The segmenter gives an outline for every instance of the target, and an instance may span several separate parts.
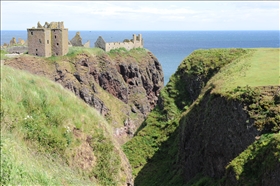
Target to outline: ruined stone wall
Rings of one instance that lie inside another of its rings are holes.
[[[51,50],[50,45],[51,41],[50,34],[50,30],[40,29],[28,29],[28,50],[29,54],[37,56],[44,56],[48,57],[51,56]]]
[[[134,43],[130,42],[114,42],[110,43],[106,43],[105,47],[106,45],[105,50],[106,52],[111,50],[113,49],[117,49],[122,47],[128,50],[130,50],[134,48]]]
[[[116,42],[106,43],[102,37],[100,35],[99,37],[95,43],[95,47],[101,48],[107,52],[113,49],[117,49],[122,47],[126,49],[126,50],[130,50],[134,48],[143,48],[143,41],[142,36],[140,33],[137,37],[134,33],[133,35],[133,39],[131,41],[127,40],[130,42]]]
[[[106,43],[102,37],[100,36],[99,36],[95,43],[95,47],[101,48],[102,49],[106,51],[107,51],[106,48]]]

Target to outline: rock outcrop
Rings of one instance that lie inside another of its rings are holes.
[[[123,102],[123,103],[128,109],[123,111],[126,118],[121,125],[120,124],[116,125],[116,136],[119,136],[120,126],[126,135],[132,135],[142,122],[150,111],[154,108],[157,102],[160,89],[163,87],[163,74],[161,65],[154,55],[150,52],[145,51],[145,55],[138,59],[131,56],[126,56],[118,55],[112,58],[107,54],[93,55],[85,53],[78,54],[70,61],[57,61],[53,63],[54,65],[46,62],[45,59],[28,56],[21,56],[18,58],[6,60],[5,64],[37,74],[46,76],[68,89],[87,103],[95,108],[104,116],[110,118],[111,113],[110,106],[105,104],[105,100],[100,98],[102,93],[98,91],[101,88]],[[129,130],[127,129],[125,120],[129,120]],[[131,117],[131,115],[137,115],[137,117]],[[115,123],[114,119],[112,119],[112,123]]]
[[[171,185],[271,185],[280,185],[280,180],[275,175],[279,174],[280,166],[279,157],[280,127],[280,104],[280,86],[253,87],[248,86],[232,88],[226,91],[217,86],[225,86],[224,82],[230,83],[226,78],[232,77],[226,74],[239,62],[239,59],[250,58],[253,50],[235,49],[212,49],[195,51],[182,62],[166,86],[161,90],[157,107],[149,115],[138,130],[135,136],[122,147],[131,163],[135,179],[135,185]]]
[[[14,53],[19,54],[20,54],[28,52],[28,47],[26,46],[11,46],[7,48],[6,51],[10,54],[16,54]]]
[[[226,167],[229,162],[237,156],[251,144],[254,142],[256,137],[260,135],[260,133],[254,126],[254,122],[244,110],[242,103],[237,101],[229,101],[219,95],[215,95],[207,93],[198,104],[193,107],[181,120],[181,128],[179,129],[181,134],[180,141],[180,147],[179,154],[181,158],[180,164],[182,165],[184,171],[183,175],[186,183],[187,182],[194,178],[196,175],[201,174],[213,178],[220,179],[226,174]]]

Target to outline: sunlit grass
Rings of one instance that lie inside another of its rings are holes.
[[[209,83],[214,83],[216,87],[216,90],[224,92],[232,90],[238,86],[242,87],[249,86],[253,87],[262,86],[272,86],[280,84],[279,65],[279,56],[280,48],[271,49],[273,48],[268,48],[266,49],[255,49],[249,54],[229,64],[222,69],[220,71]]]
[[[33,75],[19,70],[13,69],[5,65],[1,65],[1,121],[1,141],[1,148],[5,145],[5,160],[7,164],[1,162],[1,169],[5,167],[5,171],[23,171],[22,176],[19,176],[15,173],[2,178],[1,183],[10,184],[32,185],[36,184],[45,185],[43,184],[60,185],[64,183],[59,183],[67,178],[62,173],[58,174],[61,166],[67,166],[60,172],[73,172],[82,171],[83,174],[72,175],[74,180],[69,176],[69,182],[65,184],[83,185],[87,182],[81,182],[74,184],[77,176],[78,181],[84,177],[91,178],[94,183],[95,177],[101,185],[112,184],[123,182],[120,164],[120,155],[116,153],[118,148],[112,138],[111,129],[105,119],[94,109],[90,107],[72,93],[66,90],[60,85],[53,82],[45,78]],[[94,166],[85,171],[80,168],[78,162],[75,162],[73,158],[82,143],[86,143],[86,139],[91,139],[87,142],[92,148],[95,159]],[[27,153],[34,153],[40,155],[45,163],[56,160],[56,157],[60,157],[63,165],[55,161],[51,170],[47,169],[45,174],[45,164]],[[72,133],[74,129],[79,131],[87,138],[83,141]],[[35,166],[35,173],[29,171],[33,165]],[[38,162],[39,165],[32,164],[27,164],[34,159],[34,163]],[[38,177],[42,178],[42,182],[37,182]],[[13,153],[13,156],[9,156],[8,153]],[[12,139],[16,137],[19,142]],[[18,145],[14,144],[20,144],[20,150]],[[57,175],[57,179],[53,178]]]

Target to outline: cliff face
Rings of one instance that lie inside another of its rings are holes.
[[[133,183],[130,166],[126,158],[119,145],[114,138],[111,131],[111,127],[99,113],[60,85],[44,77],[36,76],[32,74],[6,66],[1,64],[1,87],[1,171],[0,185],[43,185],[47,183],[51,185],[127,185]]]
[[[244,110],[242,102],[228,100],[220,95],[215,95],[207,93],[198,104],[195,104],[191,109],[180,121],[180,148],[179,153],[180,159],[180,163],[183,169],[183,176],[185,181],[188,182],[198,174],[202,174],[209,177],[221,179],[225,174],[227,164],[251,144],[255,141],[255,139],[260,133],[254,126],[254,122]]]
[[[257,185],[263,183],[270,183],[267,185],[280,185],[280,180],[273,176],[279,172],[280,163],[279,160],[279,154],[274,152],[280,151],[280,146],[275,145],[279,143],[279,129],[280,121],[277,117],[280,113],[278,102],[274,99],[280,89],[278,85],[268,87],[260,87],[252,89],[243,89],[238,91],[245,100],[238,98],[230,98],[221,94],[211,93],[211,90],[205,93],[203,97],[191,107],[189,111],[184,114],[180,121],[179,134],[180,138],[178,155],[179,159],[178,163],[182,168],[184,182],[188,183],[195,180],[198,175],[224,185],[247,185],[250,178],[250,185]],[[260,123],[260,118],[265,118],[261,124]],[[259,108],[253,107],[257,103]],[[232,96],[237,93],[232,92]]]
[[[163,74],[161,65],[152,53],[146,51],[144,49],[128,52],[123,55],[118,53],[109,55],[106,53],[98,50],[98,54],[94,54],[89,52],[79,52],[78,54],[61,57],[51,58],[47,59],[24,55],[16,58],[6,60],[4,64],[20,69],[26,70],[33,73],[46,76],[73,92],[87,103],[95,108],[112,123],[115,128],[115,132],[116,136],[131,135],[144,119],[149,112],[153,109],[157,102],[159,92],[163,85]],[[111,98],[105,96],[104,90],[111,95],[121,101],[120,106],[116,108],[110,100]],[[117,120],[114,115],[117,109],[120,112]]]
[[[279,180],[274,175],[279,174],[279,153],[274,153],[280,150],[279,142],[280,118],[279,92],[280,87],[276,85],[264,87],[235,87],[227,90],[220,88],[225,86],[223,82],[228,82],[226,78],[232,78],[234,73],[230,76],[226,75],[235,65],[250,58],[254,50],[232,49],[214,49],[196,51],[186,58],[181,64],[175,74],[171,77],[169,82],[160,93],[158,106],[149,115],[134,138],[124,145],[124,150],[130,160],[135,178],[135,185],[160,185],[164,184],[171,185],[260,185],[264,182],[279,185]],[[245,62],[246,65],[251,65]]]

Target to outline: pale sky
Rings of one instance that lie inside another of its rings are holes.
[[[1,30],[25,30],[37,25],[38,20],[42,25],[46,22],[59,21],[64,21],[64,26],[70,30],[168,30],[279,30],[279,8],[280,2],[267,2],[261,1],[253,2],[249,1],[245,2],[227,1],[207,2],[199,1],[195,2],[185,1],[1,1]]]

